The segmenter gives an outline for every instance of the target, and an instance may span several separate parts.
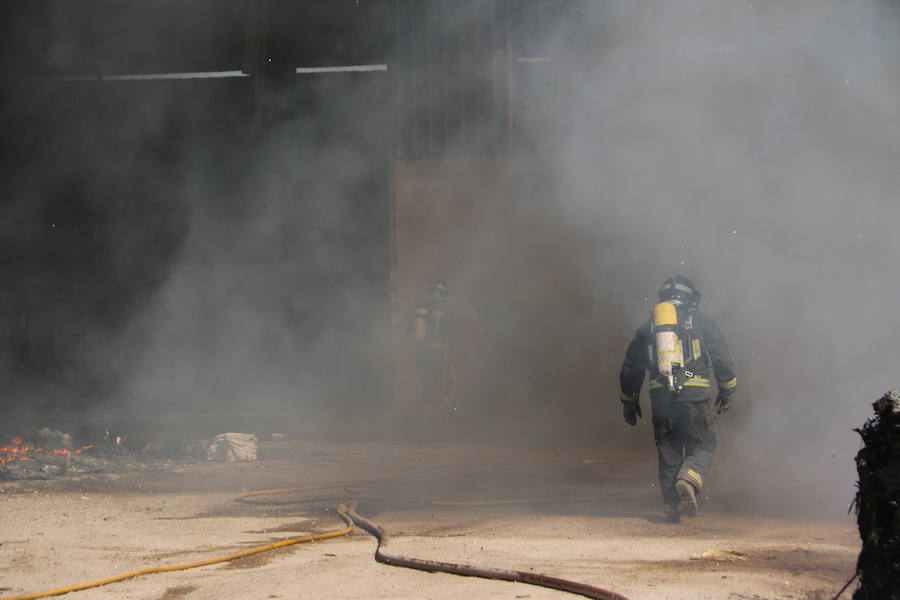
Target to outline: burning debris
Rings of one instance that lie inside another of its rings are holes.
[[[0,480],[48,479],[52,477],[124,470],[164,469],[183,464],[195,463],[204,458],[208,441],[204,440],[189,442],[144,442],[136,443],[128,436],[104,430],[100,434],[80,431],[76,434],[67,433],[43,427],[32,435],[11,437],[8,441],[0,439]]]
[[[20,437],[14,437],[6,444],[0,447],[0,464],[10,463],[15,461],[60,463],[60,460],[48,460],[49,457],[68,457],[95,448],[95,445],[88,445],[78,448],[73,447],[71,435],[54,430],[43,428],[37,432],[32,441],[28,442]]]
[[[865,444],[856,457],[859,476],[858,490],[855,502],[862,547],[857,563],[860,585],[853,596],[854,600],[900,600],[900,394],[895,390],[891,390],[872,405],[876,414],[857,430]]]

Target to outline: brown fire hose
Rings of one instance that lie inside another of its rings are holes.
[[[357,525],[375,537],[378,543],[375,554],[376,561],[389,565],[403,567],[430,572],[442,572],[460,575],[525,583],[580,595],[597,600],[628,600],[626,597],[614,592],[590,585],[551,576],[528,572],[482,567],[471,565],[413,558],[389,553],[385,551],[389,538],[380,526],[360,516],[356,511],[356,503],[340,504],[337,511],[340,515],[346,515]]]

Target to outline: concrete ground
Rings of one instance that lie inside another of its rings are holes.
[[[853,517],[822,518],[762,514],[711,498],[701,506],[701,517],[673,525],[662,520],[652,459],[575,447],[532,449],[503,445],[448,443],[316,443],[287,440],[261,443],[258,463],[200,463],[157,472],[109,472],[37,481],[0,482],[0,598],[58,588],[149,567],[192,562],[296,536],[342,528],[334,508],[342,499],[359,499],[359,513],[381,525],[391,536],[390,551],[408,556],[548,574],[613,590],[633,600],[767,599],[830,600],[853,573],[860,544]],[[570,594],[523,584],[428,573],[382,565],[374,561],[375,539],[356,530],[350,535],[279,549],[230,562],[184,571],[147,575],[66,595],[78,599],[202,600],[290,598],[455,599],[461,597],[512,599],[564,598]],[[234,501],[244,491],[328,484],[327,487],[257,498],[254,505]]]

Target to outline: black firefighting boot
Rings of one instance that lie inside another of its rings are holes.
[[[679,509],[677,504],[664,504],[664,513],[667,520],[673,523],[678,523],[680,519]]]
[[[676,480],[675,488],[679,498],[678,507],[678,511],[680,515],[689,518],[697,517],[698,509],[695,487],[689,482],[682,479]]]

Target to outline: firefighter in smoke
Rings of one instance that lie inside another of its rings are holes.
[[[733,402],[737,383],[733,361],[714,321],[697,310],[701,294],[688,278],[677,276],[666,280],[659,292],[659,303],[654,307],[651,318],[638,328],[627,350],[620,374],[621,399],[625,422],[633,426],[642,415],[639,398],[645,372],[649,372],[649,392],[652,410],[652,421],[659,462],[659,479],[666,517],[673,521],[697,515],[697,497],[703,485],[703,479],[712,466],[716,437],[714,409],[720,415],[728,411]],[[718,389],[715,402],[711,403],[713,375]]]
[[[431,285],[427,294],[418,300],[414,309],[411,326],[413,337],[416,343],[416,370],[422,404],[426,406],[448,408],[453,392],[454,379],[450,353],[452,340],[452,318],[449,308],[449,292],[446,283],[440,280],[434,280]]]

